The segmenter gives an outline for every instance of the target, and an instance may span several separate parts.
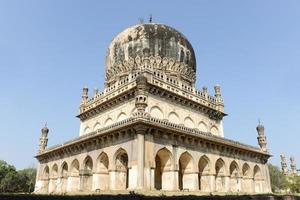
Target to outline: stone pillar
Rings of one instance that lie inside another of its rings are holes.
[[[177,158],[178,146],[176,145],[171,146],[174,148],[172,148],[173,152],[172,151],[173,159],[173,164],[174,170],[173,175],[174,173],[173,184],[173,190],[177,191],[178,189],[179,191],[179,181],[178,177],[179,171],[179,167],[177,162]]]
[[[145,144],[144,135],[144,130],[139,130],[137,131],[138,149],[137,148],[138,157],[137,155],[138,161],[138,173],[137,188],[139,189],[143,189],[144,187],[144,162],[145,158],[144,149],[145,151],[144,142]]]
[[[209,184],[210,188],[209,187],[210,191],[211,192],[217,191],[216,190],[216,177],[213,173],[212,175],[208,175]]]
[[[144,174],[145,164],[145,134],[147,130],[147,127],[143,125],[136,125],[134,128],[136,132],[137,136],[137,150],[136,148],[137,156],[137,189],[144,189],[144,180],[145,172]]]

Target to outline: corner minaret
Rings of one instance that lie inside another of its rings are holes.
[[[280,156],[281,160],[281,164],[282,172],[285,176],[286,175],[288,174],[288,169],[286,159],[284,154],[281,154]]]
[[[44,152],[47,146],[48,139],[47,135],[48,137],[49,128],[48,130],[47,125],[45,125],[45,127],[41,129],[41,136],[39,142],[39,149],[38,153],[40,153]]]
[[[140,74],[136,79],[137,89],[137,93],[136,97],[135,106],[139,114],[140,113],[144,113],[146,109],[147,105],[148,98],[147,83],[147,79],[144,75]]]
[[[258,143],[262,151],[267,152],[267,146],[266,137],[264,133],[264,127],[259,121],[258,127],[257,125],[256,129],[258,133],[258,138],[257,136]]]
[[[297,174],[297,171],[295,159],[292,155],[290,158],[290,159],[291,174]]]

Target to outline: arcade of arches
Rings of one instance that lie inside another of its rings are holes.
[[[149,180],[146,189],[151,190],[178,191],[178,190],[191,191],[207,192],[260,193],[266,192],[263,186],[266,180],[264,166],[256,163],[208,154],[180,149],[175,152],[169,147],[160,147],[155,154],[152,167],[150,167],[148,178],[145,172],[145,179]],[[124,148],[118,148],[114,152],[109,154],[104,151],[99,152],[94,152],[94,154],[69,158],[62,160],[41,164],[40,170],[38,178],[42,184],[40,193],[65,193],[85,191],[92,192],[114,190],[126,190],[135,189],[137,176],[134,156],[129,154]]]

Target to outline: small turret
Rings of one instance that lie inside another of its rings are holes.
[[[137,94],[135,98],[136,98],[135,105],[139,113],[140,112],[145,112],[145,110],[148,104],[147,103],[148,98],[147,83],[147,79],[144,75],[140,74],[136,79],[137,89]]]
[[[219,99],[221,101],[222,100],[221,97],[221,89],[220,85],[215,85],[214,88],[215,92],[215,96],[218,102]]]
[[[286,175],[288,174],[288,169],[286,159],[284,154],[281,154],[280,156],[281,160],[281,164],[282,172],[285,176]]]
[[[82,97],[82,103],[85,103],[88,99],[88,89],[86,86],[83,88]]]
[[[256,129],[258,133],[258,138],[257,136],[258,143],[262,151],[267,152],[267,146],[266,137],[264,133],[264,127],[259,121],[258,127],[257,125]]]
[[[48,135],[49,129],[47,128],[47,124],[45,124],[45,127],[41,129],[41,136],[39,142],[40,140],[39,145],[39,149],[38,153],[40,153],[44,152],[45,148],[46,150],[48,139]]]
[[[295,159],[292,155],[290,158],[290,162],[291,172],[293,174],[297,174],[297,171]]]

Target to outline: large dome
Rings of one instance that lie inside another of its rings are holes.
[[[151,69],[155,69],[160,70],[171,76],[183,79],[191,83],[195,83],[196,65],[196,61],[194,51],[191,45],[184,35],[171,27],[161,24],[151,23],[146,24],[140,24],[127,28],[116,36],[109,45],[106,58],[106,82],[108,83],[113,81],[120,76],[128,75],[132,71],[139,69],[147,65]]]

